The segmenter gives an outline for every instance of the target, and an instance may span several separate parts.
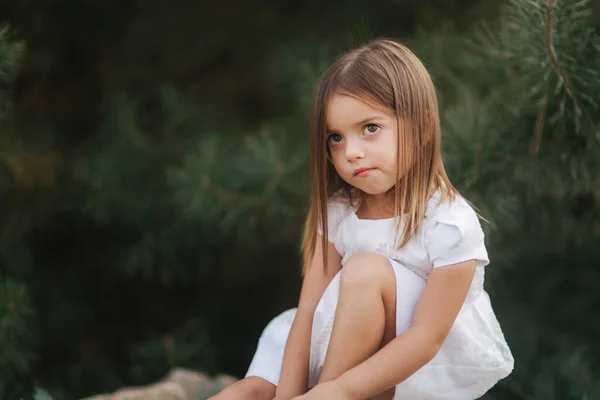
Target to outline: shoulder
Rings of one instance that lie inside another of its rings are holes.
[[[434,267],[453,264],[472,259],[478,259],[478,265],[484,265],[488,263],[487,254],[485,247],[485,238],[479,218],[472,206],[462,197],[457,194],[454,199],[443,199],[439,192],[436,192],[429,202],[423,227],[423,244],[429,255]]]
[[[452,199],[446,199],[442,197],[439,191],[433,195],[428,204],[424,222],[426,226],[430,226],[438,224],[446,224],[456,226],[460,229],[472,229],[477,227],[481,228],[478,215],[470,204],[463,197],[458,194]]]

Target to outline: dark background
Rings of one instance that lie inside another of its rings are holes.
[[[550,61],[545,33],[547,28],[543,1],[441,0],[267,2],[2,0],[0,18],[11,25],[0,44],[0,54],[14,54],[14,59],[0,59],[1,101],[13,104],[3,115],[0,136],[2,151],[0,230],[0,312],[0,399],[29,398],[34,387],[44,387],[57,398],[75,398],[156,381],[177,365],[209,373],[244,374],[264,325],[276,314],[296,304],[300,282],[299,238],[308,194],[306,157],[309,109],[315,81],[331,60],[343,51],[377,37],[392,37],[407,43],[432,71],[439,92],[445,151],[451,178],[489,221],[485,226],[491,259],[485,284],[516,360],[516,371],[488,394],[485,399],[600,399],[598,305],[600,215],[599,74],[598,5],[564,0],[553,13],[554,46],[572,91]],[[536,132],[542,132],[539,148],[533,145]]]

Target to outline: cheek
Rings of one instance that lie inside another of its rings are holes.
[[[342,143],[337,145],[330,148],[330,156],[331,160],[335,167],[336,166],[340,165],[343,160],[343,155],[344,153]]]
[[[397,151],[397,145],[394,141],[394,143],[390,143],[386,144],[383,148],[383,154],[381,154],[383,159],[387,160],[387,164],[392,164],[394,169],[396,168],[398,162]]]
[[[392,129],[387,129],[381,133],[376,139],[376,143],[377,147],[382,148],[387,157],[389,155],[394,157],[397,151],[398,143],[398,136],[396,131]]]

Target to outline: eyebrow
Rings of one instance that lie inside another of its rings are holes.
[[[383,116],[377,115],[373,115],[356,122],[352,125],[354,127],[363,125],[370,121],[380,120],[384,118]],[[332,133],[336,131],[337,130],[333,130],[329,129],[329,125],[327,128],[327,133]]]

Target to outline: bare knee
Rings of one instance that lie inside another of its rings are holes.
[[[276,386],[261,377],[251,377],[245,378],[227,387],[215,396],[209,398],[209,400],[271,400],[275,397]]]
[[[364,289],[369,286],[373,286],[381,288],[391,285],[395,280],[394,273],[387,257],[376,253],[362,252],[354,255],[349,258],[342,269],[340,280],[341,287],[348,286],[359,286]]]
[[[362,296],[370,297],[372,296],[381,297],[386,311],[386,325],[384,339],[382,343],[384,345],[395,337],[396,295],[396,276],[388,258],[382,255],[375,253],[365,253],[356,253],[347,261],[342,269],[340,280],[340,293],[346,292],[346,299],[355,299]]]

